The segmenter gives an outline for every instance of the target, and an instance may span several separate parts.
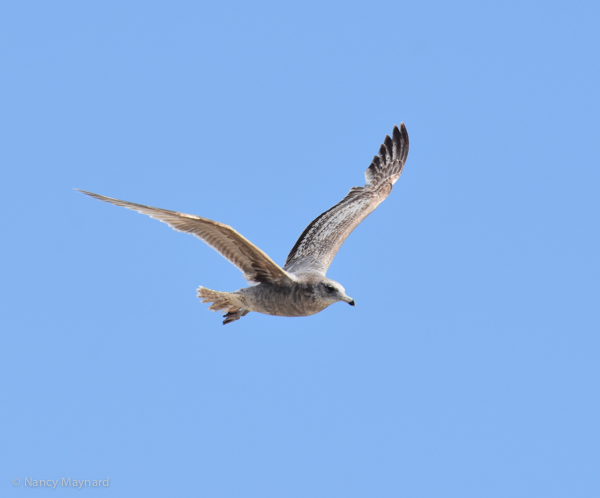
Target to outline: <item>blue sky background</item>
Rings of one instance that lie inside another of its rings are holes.
[[[0,123],[2,230],[0,495],[19,496],[49,492],[24,488],[23,479],[110,479],[110,488],[96,491],[103,496],[307,497],[596,497],[600,495],[599,184],[600,7],[597,2],[94,2],[5,2],[0,7]],[[277,318],[253,313],[227,327],[195,297],[197,285],[232,291],[245,284],[239,271],[203,243],[146,217],[84,197],[73,188],[208,217],[231,225],[281,264],[305,225],[364,180],[363,173],[386,134],[404,120],[412,143],[406,167],[391,196],[348,238],[328,272],[358,301],[356,309],[340,303],[311,318]]]

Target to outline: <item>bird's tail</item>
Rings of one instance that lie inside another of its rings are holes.
[[[200,286],[197,290],[197,295],[203,303],[212,303],[208,309],[213,311],[226,310],[227,312],[224,316],[225,319],[223,324],[227,324],[239,319],[249,313],[249,310],[245,309],[245,304],[239,293],[224,292],[208,289]]]

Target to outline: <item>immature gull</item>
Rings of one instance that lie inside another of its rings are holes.
[[[348,236],[390,193],[393,185],[399,178],[406,160],[409,148],[409,140],[405,125],[401,123],[400,128],[394,127],[392,137],[386,136],[379,152],[365,172],[366,184],[362,187],[353,187],[344,199],[311,222],[298,239],[288,256],[283,268],[274,263],[265,253],[227,225],[204,218],[115,199],[85,191],[81,192],[100,200],[133,210],[164,222],[176,230],[189,233],[199,238],[216,250],[244,273],[244,277],[252,286],[229,292],[214,291],[203,287],[198,287],[198,297],[205,303],[211,303],[210,310],[226,310],[224,324],[231,323],[252,311],[272,315],[293,317],[314,315],[336,302],[343,301],[355,306],[354,301],[340,284],[326,277],[327,270],[339,248]]]

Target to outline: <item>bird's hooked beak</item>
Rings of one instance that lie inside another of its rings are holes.
[[[345,296],[344,301],[348,303],[350,305],[354,307],[356,306],[354,299],[350,298],[349,296]]]

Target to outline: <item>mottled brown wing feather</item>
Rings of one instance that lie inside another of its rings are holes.
[[[229,226],[201,217],[124,201],[81,190],[79,190],[83,193],[99,200],[130,209],[149,216],[167,224],[176,230],[192,234],[202,240],[217,251],[243,272],[246,280],[258,283],[263,282],[285,285],[292,282],[292,277],[274,262],[262,251]]]
[[[290,252],[283,269],[296,274],[317,272],[325,275],[335,255],[348,236],[390,193],[393,185],[399,178],[406,160],[409,148],[409,140],[405,125],[401,123],[400,128],[394,127],[392,138],[386,136],[379,152],[365,172],[366,185],[362,187],[353,187],[343,200],[311,222],[301,235]]]

